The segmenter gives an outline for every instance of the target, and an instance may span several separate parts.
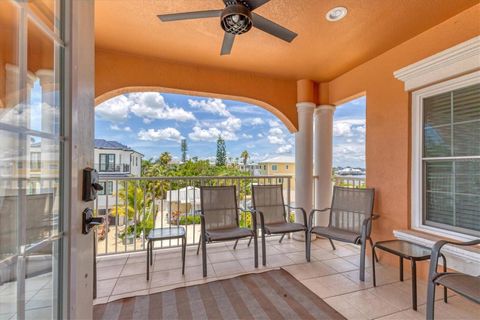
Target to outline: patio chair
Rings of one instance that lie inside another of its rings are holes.
[[[379,217],[373,214],[374,197],[375,191],[373,188],[360,189],[334,186],[333,195],[331,208],[319,209],[313,209],[310,214],[309,219],[309,243],[311,238],[311,234],[315,234],[328,239],[333,249],[336,250],[333,240],[361,245],[360,262],[360,281],[364,281],[365,275],[365,263],[366,245],[367,239],[370,243],[371,248],[373,243],[370,237],[372,220]],[[329,212],[330,216],[329,222],[327,226],[313,226],[313,214],[316,212]],[[307,251],[307,261],[310,261],[310,250]]]
[[[201,233],[200,240],[202,249],[203,277],[207,276],[207,254],[206,243],[235,240],[243,238],[248,238],[253,236],[254,240],[254,267],[258,268],[258,253],[257,230],[256,216],[251,211],[252,221],[252,229],[239,227],[239,221],[238,214],[240,210],[249,212],[238,208],[235,186],[206,186],[201,188],[200,194],[201,196],[201,208],[200,212],[201,222]]]
[[[436,242],[432,248],[431,254],[428,285],[427,296],[427,311],[426,318],[429,320],[434,320],[435,296],[435,289],[437,285],[441,285],[474,302],[480,305],[480,276],[476,276],[455,272],[437,272],[438,259],[441,255],[441,250],[444,245],[449,244],[461,246],[472,246],[480,244],[480,238],[469,242],[456,242],[443,240]]]
[[[277,185],[253,185],[252,188],[253,208],[254,212],[260,216],[260,226],[262,233],[262,262],[265,267],[266,263],[266,248],[265,235],[282,234],[282,238],[287,233],[302,231],[305,232],[305,239],[307,239],[308,233],[308,228],[306,212],[303,208],[298,208],[287,205],[284,204],[283,189],[281,184]],[[304,224],[298,223],[290,223],[287,209],[298,210],[302,212],[304,220]],[[309,243],[306,240],[306,254],[308,251],[308,247]]]

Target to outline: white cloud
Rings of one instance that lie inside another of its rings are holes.
[[[112,125],[110,125],[110,129],[116,131],[132,132],[132,130],[129,126],[123,127],[119,127],[118,125],[114,124]]]
[[[95,114],[101,118],[113,122],[121,122],[127,119],[131,102],[125,95],[121,95],[114,98],[108,100],[98,105],[95,109]]]
[[[258,133],[257,135],[259,138],[263,138],[264,136],[262,133]]]
[[[276,152],[281,154],[286,153],[290,153],[292,150],[293,149],[293,145],[289,144],[285,144],[287,145],[284,145],[278,148]]]
[[[192,112],[186,111],[182,108],[170,107],[165,101],[164,97],[160,93],[152,92],[147,92],[145,93],[134,93],[129,95],[129,99],[133,100],[130,109],[130,111],[137,116],[144,119],[144,122],[149,123],[154,120],[160,119],[181,121],[182,122],[196,119]]]
[[[220,130],[216,127],[212,127],[207,129],[203,129],[198,126],[194,126],[193,131],[189,134],[189,138],[194,141],[216,141],[220,135],[225,141],[230,141],[239,140],[235,133],[227,130]]]
[[[198,108],[206,112],[214,114],[217,114],[221,116],[227,117],[231,116],[230,112],[226,110],[226,105],[223,101],[222,99],[197,100],[189,99],[188,102],[191,107]]]
[[[265,122],[262,118],[256,117],[254,118],[249,118],[244,120],[244,123],[248,125],[255,126],[261,125],[265,124]]]
[[[276,127],[269,129],[268,141],[272,144],[275,144],[282,145],[286,143],[285,138],[285,136],[283,132],[280,128]]]
[[[185,111],[183,108],[170,107],[165,101],[163,96],[159,93],[155,92],[145,92],[143,93],[132,93],[127,96],[121,95],[106,101],[96,107],[96,114],[101,118],[116,123],[125,121],[127,119],[130,112],[143,119],[144,123],[151,123],[152,121],[161,119],[168,120],[184,121],[195,120],[195,117],[192,112]]]
[[[162,140],[179,141],[182,137],[181,133],[177,130],[178,129],[168,127],[168,128],[156,130],[154,129],[150,129],[146,130],[142,129],[138,134],[138,136],[140,140],[149,141],[157,141]]]
[[[231,116],[224,121],[223,121],[219,124],[218,125],[219,128],[222,128],[229,131],[234,132],[240,129],[242,125],[242,123],[241,119]]]
[[[253,137],[253,136],[249,134],[243,133],[242,136],[242,138],[248,139],[252,139]]]
[[[339,137],[350,137],[354,136],[356,132],[361,135],[365,135],[365,120],[363,119],[348,119],[346,120],[340,120],[334,121],[333,128],[333,135]]]

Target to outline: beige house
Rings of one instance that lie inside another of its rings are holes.
[[[286,156],[282,155],[264,160],[264,161],[259,162],[259,175],[266,176],[292,176],[290,188],[293,192],[295,185],[295,158],[292,156]],[[287,184],[287,182],[279,178],[276,182]]]

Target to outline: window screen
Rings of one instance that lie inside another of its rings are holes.
[[[424,224],[474,235],[480,235],[480,84],[470,86],[423,99],[423,182],[424,186],[423,205],[423,216]]]

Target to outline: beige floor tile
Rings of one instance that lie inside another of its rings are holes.
[[[191,255],[187,255],[186,258],[185,265],[188,267],[193,266],[197,266],[202,264],[202,257],[201,253],[198,255],[195,254]],[[210,262],[207,255],[207,263]]]
[[[352,306],[349,302],[344,299],[343,296],[334,296],[336,297],[332,297],[324,299],[325,302],[331,306],[345,317],[348,319],[353,320],[366,320],[369,318],[367,318],[358,310],[353,307]]]
[[[94,298],[93,305],[103,304],[108,302],[108,300],[109,296],[104,297],[95,299]]]
[[[97,279],[100,280],[110,279],[119,277],[121,272],[124,267],[123,263],[122,265],[115,265],[109,266],[97,267]]]
[[[456,295],[456,296],[450,298],[448,303],[446,304],[438,300],[435,305],[435,320],[441,320],[453,319],[478,320],[480,317],[480,305],[474,303],[460,296]],[[425,316],[426,310],[426,305],[422,305],[417,310]]]
[[[244,270],[241,264],[236,259],[235,261],[231,261],[215,263],[212,264],[214,270],[217,277],[219,277],[227,275],[232,275],[239,274],[244,272]]]
[[[141,262],[137,263],[127,263],[124,267],[120,275],[120,277],[142,274],[146,274],[146,262]]]
[[[117,277],[113,279],[103,280],[97,281],[97,298],[106,297],[110,296],[114,288],[117,281]]]
[[[326,265],[322,262],[317,261],[315,262],[305,263],[293,265],[282,267],[296,278],[300,280],[319,277],[329,275],[336,273],[334,269]]]
[[[341,258],[337,258],[335,259],[331,259],[322,261],[325,265],[329,266],[337,272],[345,272],[354,270],[358,269],[358,267],[351,263]]]
[[[186,267],[185,270],[184,281],[189,282],[203,279],[203,269],[202,265],[196,265],[198,266]],[[215,277],[215,273],[213,268],[211,264],[207,264],[207,276],[208,278]]]
[[[183,269],[180,268],[176,269],[165,270],[161,271],[151,273],[150,288],[151,288],[169,285],[177,283],[184,282],[184,277],[182,274],[182,270]]]
[[[144,290],[149,288],[149,282],[147,282],[145,274],[138,274],[140,275],[135,275],[123,277],[118,278],[117,282],[115,286],[111,295],[117,295],[135,291]]]
[[[266,268],[262,266],[261,259],[259,258],[258,264],[258,268],[255,268],[254,263],[254,259],[252,258],[245,258],[243,259],[238,259],[238,261],[242,266],[244,270],[244,271],[248,272],[258,270]]]
[[[230,251],[210,252],[209,252],[207,248],[207,254],[208,258],[211,263],[216,263],[230,261],[236,261],[235,257],[234,256]]]
[[[267,249],[267,253],[271,250],[277,250],[277,253],[291,253],[295,252],[304,251],[305,247],[304,243],[300,242],[295,243],[291,242],[287,242],[289,243],[274,244],[270,246]]]
[[[273,268],[291,265],[295,263],[284,254],[277,254],[275,255],[267,255],[266,260],[267,267]],[[260,255],[259,257],[259,265],[263,264],[262,263],[262,259]]]
[[[146,252],[147,251],[143,252],[132,254],[128,257],[127,264],[145,263],[147,259]]]
[[[351,255],[353,256],[349,256],[343,257],[343,259],[359,267],[360,265],[360,255]],[[367,267],[371,267],[371,257],[369,256],[368,255],[365,259],[365,266]]]
[[[113,255],[111,256],[97,257],[97,267],[104,267],[118,265],[124,265],[126,262],[128,257],[127,255],[123,255],[119,256],[117,255]]]
[[[311,253],[311,257],[316,259],[317,260],[321,261],[325,260],[338,258],[338,256],[334,255],[332,250],[329,250],[321,248],[313,248],[312,246]]]
[[[356,256],[358,256],[358,251],[350,247],[342,247],[338,246],[335,248],[337,249],[332,251],[333,254],[339,257]]]
[[[306,263],[306,257],[305,252],[295,252],[293,253],[286,253],[286,255],[290,260],[296,264],[301,263]],[[316,261],[318,260],[314,257],[311,257],[311,262]]]
[[[342,295],[339,297],[344,299],[354,308],[360,312],[368,319],[374,319],[386,315],[387,315],[403,310],[397,306],[390,304],[387,299],[386,299],[381,296],[375,295],[370,292],[366,290],[362,290]]]
[[[154,262],[153,267],[154,271],[159,271],[173,269],[181,268],[182,266],[182,258],[180,257],[174,257],[176,258],[162,259],[156,259]],[[200,262],[201,264],[201,259]]]
[[[231,252],[236,259],[240,259],[251,258],[253,259],[254,255],[254,250],[252,245],[250,248],[237,248],[237,250],[232,250]],[[259,251],[259,256],[260,254],[260,249]]]
[[[320,277],[301,280],[302,283],[321,298],[325,298],[353,292],[361,289],[358,284],[345,277],[341,274],[335,274],[331,275],[325,276]]]

